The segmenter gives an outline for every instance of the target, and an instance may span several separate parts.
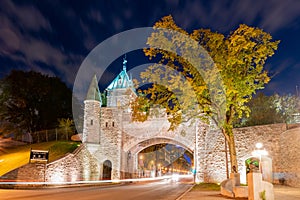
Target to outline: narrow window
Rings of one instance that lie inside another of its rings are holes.
[[[108,127],[108,122],[106,122],[106,127]]]
[[[91,125],[93,125],[93,120],[91,120]]]
[[[112,122],[112,127],[114,127],[114,122]]]

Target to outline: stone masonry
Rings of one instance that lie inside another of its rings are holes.
[[[105,159],[111,160],[112,164],[117,165],[113,162],[124,164],[119,171],[115,168],[112,172],[112,179],[123,178],[121,171],[127,171],[134,172],[134,166],[137,165],[137,153],[143,149],[154,144],[166,142],[174,144],[179,144],[186,148],[194,154],[195,147],[183,145],[182,141],[177,141],[178,139],[165,138],[159,137],[159,139],[149,139],[136,144],[132,141],[130,145],[123,142],[123,146],[128,146],[127,149],[132,149],[132,157],[128,160],[130,163],[131,171],[126,168],[127,162],[126,153],[121,153],[121,158],[126,157],[117,161],[117,157],[108,152],[113,148],[108,146],[102,148],[107,153],[102,155],[99,146],[103,143],[97,144],[83,144],[73,154],[68,154],[63,158],[48,164],[31,163],[10,172],[2,176],[1,179],[10,180],[45,181],[57,182],[64,181],[95,180],[100,180],[102,171],[103,163]],[[265,148],[273,160],[273,183],[278,184],[280,183],[296,187],[300,187],[300,167],[299,169],[300,158],[299,154],[300,148],[300,128],[286,130],[285,124],[275,124],[271,125],[265,125],[234,129],[236,141],[236,146],[238,154],[239,168],[238,170],[241,174],[241,179],[245,173],[244,160],[250,156],[256,142],[262,142]],[[226,178],[226,172],[225,151],[224,138],[219,130],[211,130],[203,134],[198,135],[197,147],[198,146],[197,154],[194,156],[197,160],[195,164],[198,165],[198,180],[201,182],[220,182]],[[117,137],[114,139],[106,139],[113,141],[118,141]],[[127,137],[127,141],[131,141],[130,137]],[[180,135],[180,132],[175,133]]]
[[[45,165],[37,164],[29,164],[7,174],[1,178],[48,181],[65,181],[111,179],[134,178],[138,171],[138,153],[149,146],[161,143],[170,143],[182,146],[194,155],[195,174],[196,182],[221,182],[226,179],[226,171],[230,169],[228,147],[225,146],[225,140],[220,130],[213,126],[197,120],[192,120],[182,123],[176,130],[170,131],[165,110],[160,108],[152,108],[149,119],[144,122],[132,122],[131,117],[129,102],[137,96],[131,80],[126,73],[126,65],[123,70],[107,88],[108,102],[107,106],[103,107],[96,76],[91,82],[84,105],[84,118],[82,139],[83,145],[73,154],[69,154],[62,159]],[[261,142],[273,160],[273,182],[300,187],[300,155],[300,128],[288,130],[285,124],[274,124],[272,125],[258,126],[234,129],[238,162],[239,166],[237,170],[241,175],[241,183],[246,182],[245,160],[251,156],[257,142]],[[226,154],[228,159],[226,164]]]

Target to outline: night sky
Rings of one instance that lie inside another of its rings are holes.
[[[272,35],[274,40],[282,40],[274,56],[268,59],[266,67],[272,77],[271,81],[263,91],[267,94],[281,93],[280,94],[296,93],[296,88],[300,86],[300,56],[298,48],[300,44],[300,0],[209,0],[190,1],[170,0],[166,1],[160,0],[134,0],[130,1],[104,0],[91,1],[75,0],[31,0],[18,1],[0,0],[0,78],[9,74],[12,69],[33,70],[52,76],[59,76],[71,89],[78,70],[86,56],[99,44],[106,39],[123,31],[143,27],[152,27],[156,21],[167,15],[172,15],[178,25],[188,31],[201,28],[207,28],[227,35],[242,23],[261,28]],[[140,52],[133,53],[128,52],[128,69],[149,62]],[[118,73],[122,68],[122,56],[109,66],[111,73]],[[105,81],[102,86],[107,87]]]

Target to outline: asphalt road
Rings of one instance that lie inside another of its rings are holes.
[[[102,187],[104,186],[82,187],[65,188],[37,189],[26,190],[2,189],[0,191],[0,199],[3,200],[51,200],[64,200],[68,199],[85,200],[125,200],[174,200],[182,194],[189,188],[191,187],[192,183],[186,180],[177,182],[162,181],[149,183],[136,183],[126,184],[115,186],[110,186]]]

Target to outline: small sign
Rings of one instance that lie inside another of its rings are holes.
[[[43,150],[31,150],[30,153],[30,162],[34,161],[35,162],[48,162],[49,156],[49,151]]]

